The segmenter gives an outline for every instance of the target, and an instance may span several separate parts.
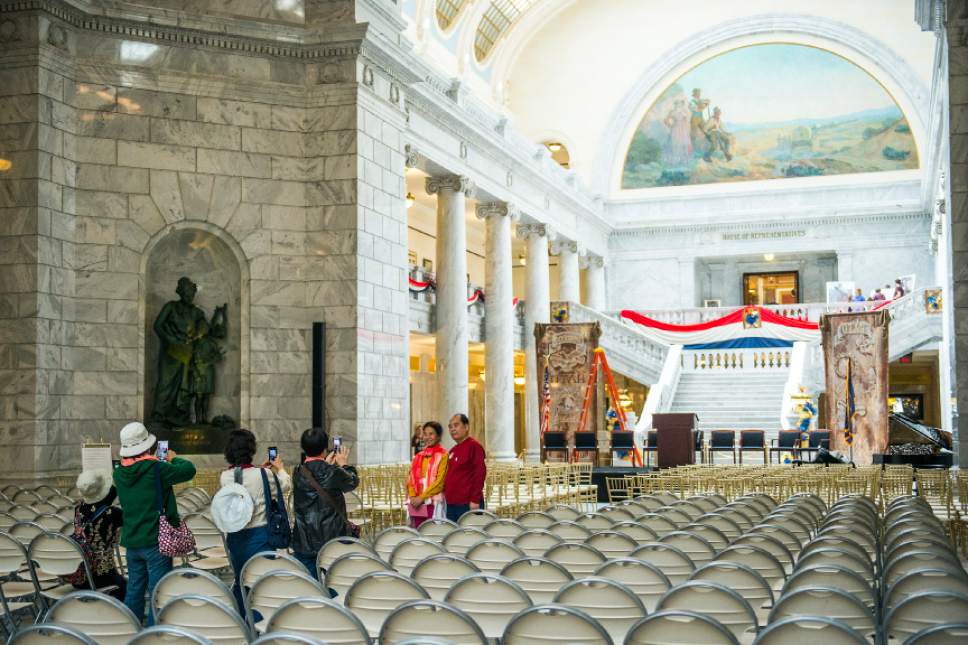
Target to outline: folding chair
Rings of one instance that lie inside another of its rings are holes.
[[[37,612],[36,597],[36,589],[32,581],[26,581],[22,579],[22,573],[28,568],[27,553],[25,547],[19,541],[4,533],[0,532],[0,578],[6,581],[0,583],[0,607],[3,611],[0,615],[0,620],[5,619],[9,621],[8,633],[14,633],[18,624],[15,615],[29,608],[36,618]]]
[[[624,534],[613,531],[603,531],[594,534],[585,540],[585,544],[600,551],[607,559],[614,559],[629,556],[639,545],[638,541]]]
[[[415,638],[439,638],[455,645],[488,645],[488,641],[480,627],[469,615],[457,608],[438,601],[430,600],[419,600],[405,603],[394,610],[387,616],[380,631],[379,642],[383,645],[396,645]]]
[[[794,616],[771,623],[763,629],[755,641],[755,645],[812,645],[818,643],[825,645],[869,645],[869,641],[852,628],[834,619],[817,616]]]
[[[518,535],[526,530],[524,526],[514,520],[502,518],[491,522],[483,527],[483,531],[493,538],[511,541]]]
[[[481,628],[487,638],[494,639],[500,638],[511,619],[517,613],[532,606],[529,596],[520,586],[504,577],[484,574],[478,574],[463,578],[454,584],[443,601],[466,612]]]
[[[50,605],[76,590],[71,584],[62,584],[51,587],[43,587],[40,580],[47,576],[67,576],[73,574],[79,567],[83,567],[90,588],[94,587],[92,572],[85,556],[79,545],[70,538],[60,534],[42,533],[32,540],[27,551],[30,569],[36,592],[43,605]],[[97,590],[102,592],[113,589],[113,587],[105,587]]]
[[[765,623],[774,601],[774,594],[769,583],[758,573],[746,565],[725,561],[713,561],[699,568],[690,576],[689,580],[707,581],[719,584],[738,593],[750,605],[757,617],[759,623]]]
[[[178,627],[157,625],[141,631],[128,641],[128,645],[212,645],[209,639]]]
[[[391,567],[401,574],[409,577],[417,563],[432,555],[445,554],[445,550],[439,543],[421,538],[403,540],[397,544],[391,554],[390,559]]]
[[[556,594],[563,586],[574,579],[570,572],[560,564],[544,558],[536,557],[524,557],[513,561],[505,566],[500,573],[501,576],[519,585],[528,595],[533,604],[543,604],[552,602]]]
[[[318,581],[304,572],[280,571],[267,572],[254,581],[244,599],[247,623],[251,626],[253,633],[264,633],[267,621],[281,605],[289,600],[300,598],[329,597]]]
[[[141,623],[127,607],[115,598],[92,591],[76,591],[65,596],[56,602],[46,615],[45,621],[72,628],[96,640],[99,645],[126,645],[132,637],[141,630]]]
[[[545,529],[549,527],[557,521],[555,517],[548,513],[537,511],[529,511],[517,516],[516,520],[520,524],[527,530],[536,529]]]
[[[459,527],[446,535],[441,542],[445,549],[449,552],[456,555],[464,556],[469,548],[478,542],[488,539],[489,536],[482,530],[478,528],[466,527]]]
[[[481,573],[480,569],[473,563],[461,556],[447,553],[430,556],[417,563],[410,575],[417,583],[421,585],[433,600],[443,600],[449,590],[456,581],[466,576]]]
[[[923,591],[909,596],[900,602],[887,613],[884,622],[884,639],[891,637],[899,639],[906,639],[927,628],[942,624],[963,622],[968,614],[968,595],[956,592],[940,591]]]
[[[476,565],[483,573],[496,575],[509,563],[526,555],[522,549],[507,541],[492,539],[486,539],[475,544],[468,549],[465,556],[468,560]]]
[[[312,639],[317,642],[345,645],[356,644],[370,645],[371,639],[365,627],[355,614],[333,600],[318,598],[297,598],[288,601],[279,606],[266,625],[266,635],[284,633]]]
[[[29,626],[19,630],[7,641],[8,645],[98,645],[95,641],[81,632],[64,626],[48,623],[42,623]]]
[[[376,552],[368,543],[356,538],[348,537],[337,537],[325,543],[318,552],[316,564],[318,571],[325,572],[336,559],[348,553],[360,553],[376,557],[378,557]],[[323,575],[319,575],[321,580]]]
[[[379,557],[388,562],[394,547],[400,542],[406,539],[419,538],[420,534],[412,528],[400,526],[392,526],[382,531],[375,536],[373,543],[373,547]]]
[[[613,645],[613,641],[603,627],[595,619],[576,609],[559,605],[541,605],[523,610],[512,618],[499,641],[504,645],[550,645],[564,642],[579,643],[586,645]]]
[[[237,643],[249,642],[250,631],[236,610],[217,600],[195,594],[190,594],[176,597],[163,606],[156,618],[156,624],[179,627],[209,639],[214,643],[227,641]]]
[[[594,619],[607,631],[613,642],[618,643],[623,642],[629,629],[647,612],[640,598],[630,589],[617,581],[600,577],[586,577],[569,583],[562,587],[555,597],[553,603],[580,610]]]
[[[235,601],[231,591],[226,584],[209,572],[185,567],[180,567],[174,569],[162,577],[156,585],[150,602],[156,616],[162,607],[178,596],[194,594],[203,595],[219,601],[230,607],[235,606]]]
[[[585,544],[576,544],[565,542],[548,549],[542,557],[557,563],[565,568],[576,578],[590,575],[607,560],[606,556],[596,549]]]
[[[343,599],[346,593],[356,580],[367,574],[379,571],[392,571],[390,565],[378,557],[361,553],[347,553],[334,560],[326,572],[324,586],[336,592],[338,598]]]
[[[365,575],[356,581],[347,592],[344,601],[344,606],[352,611],[361,621],[371,636],[379,635],[382,624],[391,612],[404,603],[416,600],[429,600],[429,595],[422,587],[411,579],[394,572],[381,571]]]
[[[457,523],[444,519],[436,519],[432,518],[423,522],[417,530],[420,536],[430,540],[441,541],[445,536],[458,527]]]
[[[625,645],[653,645],[657,643],[702,643],[706,645],[739,645],[737,640],[729,630],[713,618],[696,612],[684,610],[666,610],[651,614],[640,620],[630,629],[625,641]]]
[[[968,641],[968,622],[953,622],[926,628],[917,633],[904,642],[904,645],[949,645],[953,643],[962,643]]]
[[[832,618],[854,629],[863,636],[868,637],[874,634],[876,625],[874,615],[861,599],[845,591],[829,587],[811,587],[790,592],[781,596],[770,613],[769,622],[772,623],[785,618],[800,616],[815,616]]]
[[[695,611],[709,617],[713,618],[730,631],[738,640],[742,640],[747,633],[755,634],[758,629],[758,618],[753,608],[739,593],[716,582],[691,580],[670,589],[660,600],[657,606],[657,611],[670,610],[678,610]]]
[[[593,573],[593,577],[601,577],[621,583],[635,593],[639,598],[648,612],[654,611],[659,599],[670,589],[672,585],[668,578],[659,567],[641,560],[630,558],[621,558],[608,561],[602,565]]]
[[[686,580],[696,568],[690,557],[674,546],[656,542],[644,544],[630,554],[631,558],[645,561],[654,565],[664,573],[672,585],[676,585]]]

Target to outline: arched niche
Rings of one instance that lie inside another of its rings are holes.
[[[166,228],[153,238],[145,252],[142,304],[144,375],[144,418],[159,439],[168,439],[175,450],[189,454],[222,452],[224,431],[208,430],[171,431],[163,428],[155,416],[155,392],[158,381],[161,342],[154,330],[155,322],[166,303],[177,300],[176,288],[180,277],[187,277],[199,287],[193,303],[203,311],[206,320],[211,320],[216,307],[226,304],[225,321],[225,336],[218,341],[225,354],[215,366],[213,391],[210,398],[208,421],[222,414],[229,417],[238,425],[245,422],[248,395],[247,362],[248,337],[247,300],[248,269],[240,249],[218,229],[203,223],[187,223],[180,226]]]

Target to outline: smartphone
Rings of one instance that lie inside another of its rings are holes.
[[[278,449],[274,446],[270,446],[268,449],[268,457],[270,462],[276,460],[278,456]]]
[[[342,445],[343,441],[341,437],[334,437],[333,440],[333,450],[335,451],[339,451]]]
[[[169,447],[169,442],[166,440],[158,440],[157,456],[159,460],[166,460]]]

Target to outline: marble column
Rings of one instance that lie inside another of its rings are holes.
[[[937,14],[946,17],[946,21],[936,20],[937,30],[947,30],[948,60],[948,94],[950,98],[948,130],[950,141],[950,168],[948,186],[948,205],[945,216],[944,228],[948,233],[950,247],[952,272],[952,288],[945,293],[944,307],[953,309],[954,386],[955,390],[954,450],[957,461],[964,468],[968,463],[968,422],[962,423],[960,416],[960,410],[968,410],[968,269],[968,164],[968,82],[968,74],[964,73],[968,66],[968,0],[947,0],[947,13]]]
[[[527,461],[538,461],[540,457],[540,409],[543,385],[537,364],[536,341],[534,334],[535,323],[550,323],[550,289],[548,241],[551,234],[550,227],[544,224],[519,224],[517,228],[517,237],[527,243],[527,257],[525,285],[525,321],[524,340],[525,362],[525,421],[526,455]]]
[[[488,457],[501,461],[515,460],[514,372],[514,318],[512,276],[511,221],[517,216],[512,207],[505,203],[493,202],[477,204],[476,216],[485,221],[486,230],[485,255],[485,438]]]
[[[552,250],[559,258],[558,266],[559,272],[559,289],[558,300],[577,303],[581,303],[580,292],[580,272],[579,261],[580,245],[576,242],[560,238],[553,243]]]
[[[438,419],[444,425],[455,414],[468,412],[468,353],[466,223],[466,198],[472,194],[472,185],[468,177],[458,176],[428,177],[426,184],[427,193],[437,196],[436,277],[436,316],[437,328],[435,336]],[[451,440],[445,432],[445,441]]]
[[[605,262],[603,258],[587,254],[582,263],[586,273],[586,306],[599,311],[605,310],[606,306],[606,301],[604,267]]]

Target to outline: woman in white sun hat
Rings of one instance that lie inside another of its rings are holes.
[[[131,422],[120,431],[120,466],[114,470],[113,476],[124,518],[120,545],[125,546],[128,568],[128,587],[124,602],[139,620],[144,620],[146,593],[150,596],[160,578],[172,569],[172,559],[161,554],[158,540],[160,515],[156,491],[160,485],[165,514],[170,524],[175,527],[180,523],[176,499],[172,487],[177,484],[190,481],[197,471],[191,462],[176,456],[174,450],[168,450],[163,461],[156,455],[157,441],[141,422]],[[146,627],[154,624],[153,612],[149,606]]]
[[[96,589],[111,587],[106,592],[120,600],[124,600],[127,581],[117,568],[114,556],[114,550],[119,540],[123,522],[122,510],[113,504],[117,498],[117,492],[113,485],[110,470],[86,470],[77,477],[76,486],[83,499],[75,506],[74,523],[74,534],[77,539],[81,539],[90,547],[91,555],[90,567]],[[79,589],[90,589],[82,567],[75,576],[68,576],[66,581]]]

